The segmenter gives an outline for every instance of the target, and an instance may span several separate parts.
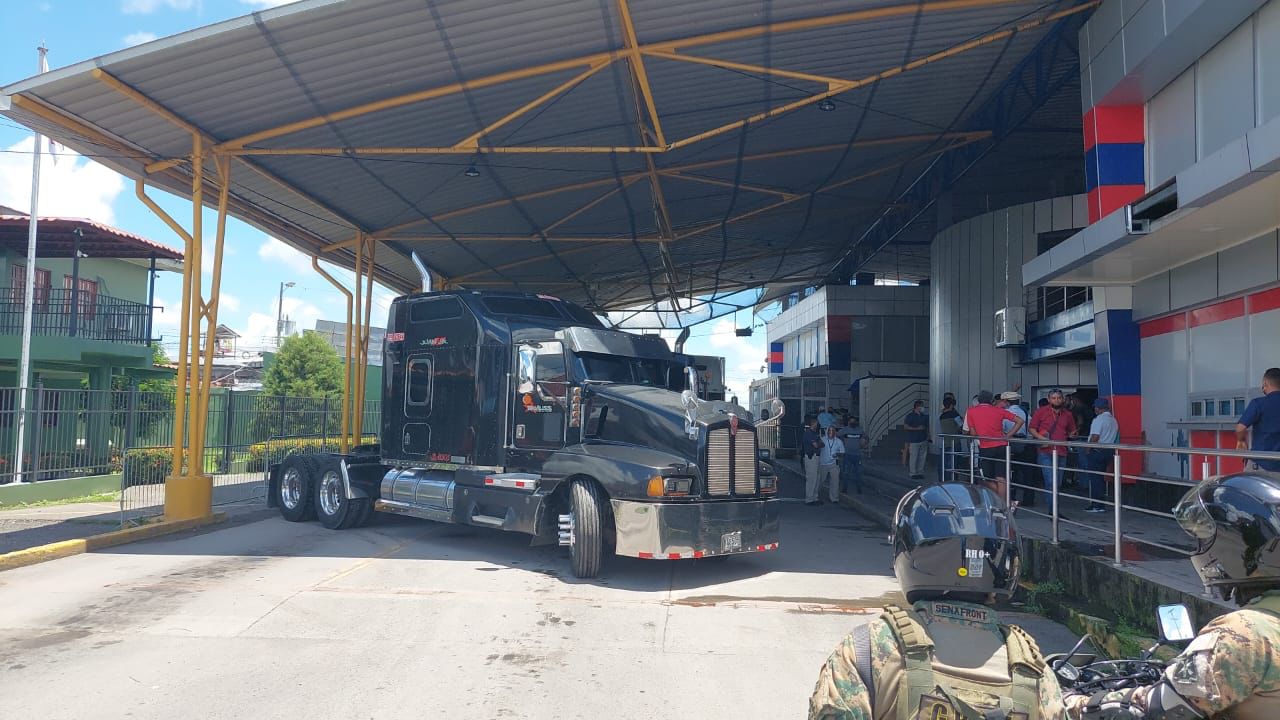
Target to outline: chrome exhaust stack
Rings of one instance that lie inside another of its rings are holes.
[[[428,270],[425,265],[419,257],[415,250],[410,254],[413,262],[420,274],[422,283],[422,292],[430,292],[432,288],[430,275]]]

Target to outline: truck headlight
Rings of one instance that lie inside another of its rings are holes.
[[[647,488],[647,495],[651,497],[679,497],[689,495],[693,481],[691,477],[671,477],[653,476],[649,481]]]

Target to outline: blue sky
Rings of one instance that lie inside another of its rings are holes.
[[[284,3],[279,0],[2,0],[5,42],[0,44],[0,86],[36,74],[38,45],[47,46],[50,68],[58,68],[151,40]],[[242,345],[257,346],[274,334],[279,282],[292,281],[296,286],[285,291],[284,312],[303,328],[313,328],[317,319],[343,320],[344,298],[310,268],[309,258],[248,225],[233,220],[228,223],[219,320],[242,334]],[[87,158],[61,156],[56,164],[43,163],[39,214],[89,217],[178,248],[181,241],[133,196],[132,183]],[[694,327],[686,352],[726,356],[730,388],[745,401],[748,382],[758,375],[765,356],[763,328],[751,338],[734,337],[734,318],[728,317]],[[32,132],[0,117],[0,203],[26,211],[29,206]],[[156,315],[156,327],[170,353],[175,346],[180,277],[163,272],[157,287],[157,302],[167,310]],[[175,217],[190,218],[190,203],[155,191],[159,203]],[[385,289],[375,293],[374,324],[384,325],[386,308],[393,294]],[[736,318],[740,326],[752,321],[746,310]]]

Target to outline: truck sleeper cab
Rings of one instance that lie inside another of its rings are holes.
[[[780,538],[775,474],[759,459],[755,428],[745,410],[729,403],[699,401],[687,392],[684,362],[659,338],[605,329],[594,315],[573,304],[545,296],[504,292],[442,291],[403,296],[392,303],[384,348],[381,443],[343,455],[291,456],[269,470],[269,500],[287,520],[303,520],[315,515],[328,527],[339,528],[363,524],[373,510],[451,523],[495,528],[532,535],[534,544],[568,545],[575,576],[595,577],[606,554],[658,559],[697,558],[776,549]]]

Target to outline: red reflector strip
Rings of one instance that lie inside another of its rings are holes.
[[[491,477],[486,477],[483,482],[487,485],[493,485],[495,480]]]
[[[642,559],[653,559],[654,555],[650,552],[639,552],[638,557]]]
[[[682,557],[683,556],[679,553],[669,553],[668,555],[668,559],[681,559]]]
[[[694,558],[700,558],[704,557],[704,553],[701,551],[696,551],[692,554]]]

